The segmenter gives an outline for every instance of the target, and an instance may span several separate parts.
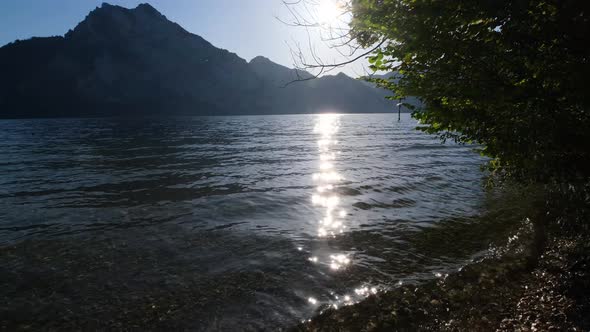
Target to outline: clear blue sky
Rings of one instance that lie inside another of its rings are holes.
[[[278,21],[275,16],[288,20],[288,15],[280,0],[111,0],[105,2],[129,8],[136,7],[139,3],[148,2],[171,20],[177,22],[187,30],[203,37],[218,47],[227,49],[248,60],[258,55],[263,55],[280,64],[292,67],[293,61],[288,44],[293,45],[297,42],[307,46],[307,34],[304,29],[290,27]],[[18,39],[25,39],[35,36],[47,36],[62,35],[74,27],[92,10],[102,4],[103,0],[0,0],[0,46]],[[330,50],[312,32],[312,39],[317,48],[317,52],[326,62],[342,60],[339,54]],[[350,76],[357,76],[363,73],[362,65],[359,64],[329,73],[334,74],[342,70]]]

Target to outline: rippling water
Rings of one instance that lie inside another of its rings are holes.
[[[47,327],[82,326],[86,328],[148,323],[154,327],[209,329],[266,329],[292,325],[327,307],[351,304],[374,292],[385,290],[401,283],[436,278],[482,253],[493,241],[506,236],[506,226],[515,216],[514,207],[482,189],[481,165],[485,161],[469,146],[440,143],[437,139],[415,130],[416,123],[406,115],[398,124],[396,115],[314,115],[124,119],[1,120],[0,126],[0,232],[2,275],[2,315],[8,324],[31,322]]]

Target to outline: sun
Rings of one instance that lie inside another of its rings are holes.
[[[343,12],[343,6],[340,1],[334,0],[318,0],[317,9],[318,23],[323,24],[329,25],[334,24],[342,16]]]

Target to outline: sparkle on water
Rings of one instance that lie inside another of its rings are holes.
[[[6,158],[0,164],[0,244],[12,249],[0,253],[0,263],[27,287],[6,287],[2,296],[45,309],[26,312],[27,321],[56,311],[107,320],[123,311],[131,313],[125,317],[142,317],[153,304],[163,313],[170,308],[181,308],[172,320],[187,323],[187,329],[270,330],[289,326],[328,307],[341,308],[376,293],[404,284],[440,278],[488,248],[493,239],[506,238],[505,225],[516,225],[522,213],[515,213],[514,200],[498,199],[482,190],[480,166],[485,160],[468,146],[441,143],[434,137],[415,130],[417,123],[404,114],[400,123],[392,114],[336,115],[312,115],[221,117],[143,118],[12,120],[0,121],[0,154]],[[104,301],[91,309],[82,305],[82,299],[98,294]],[[73,276],[84,276],[76,286],[64,290],[60,285],[69,283]],[[40,277],[57,282],[38,284],[32,281]],[[193,317],[191,323],[180,317]]]
[[[319,171],[312,176],[317,189],[311,196],[312,204],[322,210],[324,218],[318,221],[318,228],[317,235],[320,239],[333,238],[345,232],[347,214],[345,210],[337,208],[341,200],[335,189],[345,179],[337,172],[337,156],[342,153],[338,149],[338,141],[333,138],[339,131],[341,114],[321,114],[317,116],[314,132],[318,138],[318,144],[319,159],[318,164]],[[327,257],[327,261],[317,267],[328,266],[332,273],[342,272],[354,261],[348,254],[339,252],[324,253],[323,257]],[[354,290],[355,296],[345,295],[343,297],[335,296],[330,304],[335,308],[339,306],[353,304],[366,297],[377,292],[377,288],[365,285]],[[309,257],[309,261],[315,264],[319,262],[318,256]],[[317,305],[318,301],[315,297],[310,297],[309,301],[313,306]]]

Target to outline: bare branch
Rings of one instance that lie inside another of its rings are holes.
[[[316,78],[331,71],[356,62],[374,52],[384,45],[385,39],[368,49],[363,48],[352,35],[349,25],[352,7],[350,0],[281,0],[284,7],[291,19],[287,20],[276,17],[280,22],[286,25],[305,29],[307,40],[305,51],[301,48],[300,42],[296,42],[290,49],[295,69],[304,72],[311,70],[316,73],[310,73],[311,77],[301,77],[297,75],[297,81],[305,81]],[[342,10],[329,22],[322,22],[320,15],[322,1],[333,1]],[[319,35],[319,41],[324,44],[325,49],[338,54],[343,59],[334,59],[330,62],[326,62],[320,54],[314,42]],[[288,85],[294,82],[289,82]]]
[[[329,64],[310,64],[304,63],[304,65],[308,68],[314,68],[329,67],[327,68],[341,67],[348,64],[355,62],[360,59],[372,53],[378,49],[384,44],[385,40],[383,40],[370,49],[355,57],[351,59],[337,63]]]
[[[316,79],[324,72],[324,68],[321,68],[318,74],[311,76],[312,77],[302,78],[299,74],[299,70],[296,70],[296,73],[297,79],[286,83],[285,85],[281,86],[281,88],[285,88],[294,83],[299,82],[312,80]]]

